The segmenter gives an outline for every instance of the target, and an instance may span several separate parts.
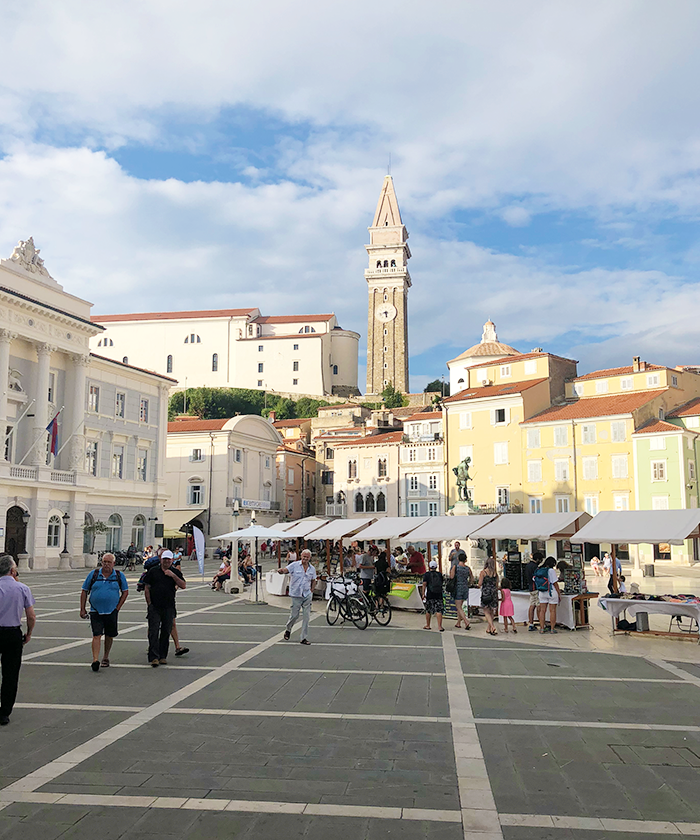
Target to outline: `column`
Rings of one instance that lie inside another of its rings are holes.
[[[34,418],[34,425],[32,441],[33,447],[28,460],[32,464],[36,466],[46,466],[45,429],[50,419],[48,415],[48,396],[50,363],[51,355],[53,348],[49,344],[36,344],[38,367],[35,391]]]
[[[86,377],[89,360],[88,356],[77,354],[71,356],[72,366],[72,408],[70,414],[70,429],[65,433],[73,435],[67,447],[69,453],[68,464],[68,470],[80,472],[85,472],[85,455],[86,449],[84,428],[86,385]]]
[[[12,340],[17,336],[6,329],[0,329],[0,432],[3,442],[6,432],[9,382],[9,369],[10,347]],[[0,447],[0,460],[4,460],[5,446]]]

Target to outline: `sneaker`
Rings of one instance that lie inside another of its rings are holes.
[[[9,716],[7,715],[0,715],[0,726],[4,726],[9,724],[10,720]]]
[[[528,629],[529,632],[533,632],[537,630],[538,628],[533,624],[531,624]]]
[[[96,660],[92,662],[91,667],[93,672],[98,672],[100,668],[100,664],[99,660]]]
[[[159,665],[166,665],[167,663],[167,659],[160,659],[158,662]]]
[[[181,648],[177,648],[175,652],[175,656],[180,656],[184,655],[189,652],[189,648],[185,647],[179,647]]]
[[[150,662],[150,663],[153,668],[154,666],[154,668],[159,666],[159,661],[155,659]]]

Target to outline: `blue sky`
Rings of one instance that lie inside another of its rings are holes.
[[[269,314],[334,311],[344,327],[366,331],[365,242],[389,155],[400,205],[411,236],[410,350],[413,391],[446,372],[445,362],[479,339],[483,322],[492,317],[503,340],[525,351],[537,346],[580,360],[579,371],[627,363],[634,354],[665,364],[698,363],[700,187],[699,64],[696,46],[700,6],[684,0],[662,7],[651,0],[492,2],[356,3],[338,8],[314,1],[295,7],[279,0],[256,6],[204,0],[195,7],[183,2],[47,3],[5,3],[0,15],[5,47],[0,59],[0,252],[8,256],[17,240],[33,235],[53,275],[71,292],[94,301],[96,313],[256,305]]]

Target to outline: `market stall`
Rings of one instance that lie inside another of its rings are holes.
[[[262,570],[258,555],[258,546],[259,540],[279,540],[285,538],[285,533],[278,526],[270,527],[265,527],[254,524],[249,527],[213,537],[213,539],[222,540],[229,539],[235,544],[233,557],[238,558],[238,542],[249,542],[253,547],[253,558],[255,565],[255,601],[260,602],[261,590],[260,581]],[[235,558],[232,562],[232,569],[237,569],[237,563]]]
[[[326,541],[326,578],[331,575],[331,544],[339,541],[340,555],[342,559],[342,552],[343,540],[352,538],[376,521],[376,517],[370,518],[346,519],[330,520],[308,534],[309,539]]]

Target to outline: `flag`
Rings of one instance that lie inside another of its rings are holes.
[[[205,543],[204,535],[201,529],[195,526],[192,527],[195,547],[200,573],[200,574],[204,575],[204,565]]]
[[[55,456],[58,450],[58,417],[60,412],[57,413],[46,428],[46,431],[50,433],[50,453]]]

